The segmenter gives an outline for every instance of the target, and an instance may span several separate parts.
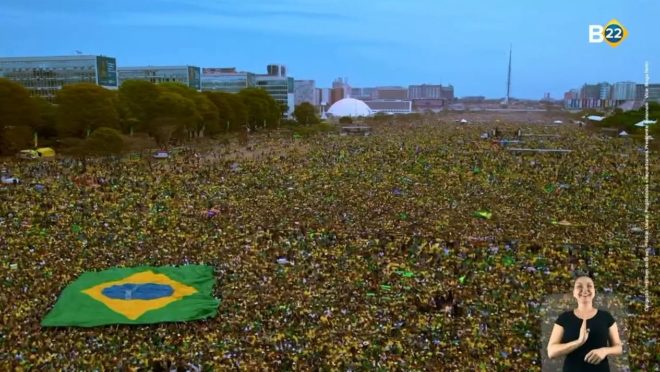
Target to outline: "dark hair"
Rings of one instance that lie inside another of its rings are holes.
[[[594,280],[596,274],[590,269],[583,270],[579,269],[573,271],[572,276],[574,280],[581,277],[587,277],[593,280]]]

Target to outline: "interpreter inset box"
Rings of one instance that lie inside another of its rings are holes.
[[[571,293],[547,296],[540,308],[541,328],[542,341],[541,344],[542,366],[542,371],[547,372],[561,371],[566,357],[564,356],[552,359],[549,358],[547,349],[551,333],[554,325],[560,315],[567,311],[572,311],[577,307],[576,300]],[[593,307],[601,311],[606,311],[611,314],[618,328],[619,335],[623,345],[623,354],[618,356],[608,356],[609,367],[611,372],[629,372],[628,349],[629,327],[628,317],[630,316],[627,312],[624,300],[622,296],[609,293],[596,292],[593,302]]]

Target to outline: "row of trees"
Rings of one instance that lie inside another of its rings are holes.
[[[154,138],[160,146],[172,141],[242,130],[277,127],[287,107],[280,106],[265,90],[257,88],[246,88],[235,94],[219,92],[199,92],[184,85],[175,83],[154,84],[150,82],[135,80],[124,82],[116,92],[91,84],[77,84],[65,86],[58,91],[52,104],[39,97],[32,97],[24,87],[7,79],[0,79],[0,153],[11,154],[20,149],[29,147],[35,132],[42,138],[87,138],[99,128],[108,128],[98,135],[104,139],[114,131],[118,134],[145,133]],[[294,115],[300,123],[318,123],[314,107],[309,104],[304,104],[296,108]]]
[[[600,124],[601,126],[610,127],[615,127],[620,129],[624,129],[629,132],[634,132],[639,130],[640,128],[634,126],[646,118],[646,107],[642,106],[637,110],[624,111],[618,108],[614,110],[613,115],[606,117]],[[649,102],[649,119],[660,119],[660,103],[654,102]],[[660,126],[658,124],[649,126],[650,133],[660,133]]]

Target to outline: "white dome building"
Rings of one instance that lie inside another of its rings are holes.
[[[367,104],[360,100],[355,99],[351,98],[345,98],[336,102],[328,109],[327,114],[337,117],[342,117],[346,116],[353,117],[364,117],[371,116],[373,113]]]

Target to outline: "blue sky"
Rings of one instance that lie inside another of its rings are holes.
[[[204,67],[236,67],[240,70],[264,73],[267,63],[287,64],[289,75],[299,79],[315,79],[318,87],[329,87],[335,77],[347,77],[354,87],[429,83],[454,84],[456,96],[479,95],[502,97],[505,93],[509,44],[513,44],[512,97],[541,98],[545,91],[557,99],[568,89],[590,82],[643,81],[643,63],[649,60],[652,82],[660,82],[660,32],[658,28],[660,0],[554,0],[452,0],[273,0],[3,0],[0,4],[0,56],[69,55],[79,50],[87,54],[102,54],[116,57],[119,66],[189,64]],[[629,30],[629,36],[616,49],[604,44],[588,44],[588,24],[606,24],[612,17],[617,19]]]

